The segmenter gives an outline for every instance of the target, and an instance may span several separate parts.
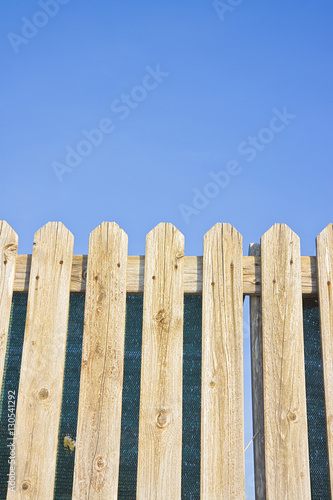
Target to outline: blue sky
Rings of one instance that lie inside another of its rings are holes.
[[[243,234],[245,252],[249,242],[257,240],[274,222],[286,222],[301,236],[303,254],[314,254],[314,238],[332,219],[330,190],[332,177],[330,142],[332,135],[332,35],[330,30],[333,7],[330,1],[242,2],[219,16],[212,2],[120,2],[63,0],[55,16],[35,16],[42,10],[37,1],[3,2],[0,22],[2,75],[1,82],[2,148],[1,217],[9,222],[20,235],[20,253],[30,253],[34,232],[48,220],[60,220],[75,234],[75,253],[87,253],[89,232],[103,220],[115,220],[129,233],[129,253],[144,254],[145,234],[160,221],[171,221],[185,234],[187,253],[202,254],[202,235],[218,221],[230,222]],[[59,182],[52,168],[53,161],[64,163],[67,146],[74,148],[84,139],[81,130],[93,130],[104,117],[113,120],[115,127],[72,172],[63,174],[63,182]],[[220,172],[232,160],[239,161],[242,169],[198,214],[191,214],[187,224],[179,207],[182,203],[191,207],[195,188],[201,192],[210,180],[209,172]],[[268,126],[275,109],[284,109],[297,117],[260,152],[252,162],[238,152],[239,145]],[[111,110],[111,104],[142,84],[148,66],[168,74],[124,120]],[[24,43],[8,37],[30,32],[22,18],[46,25]]]
[[[332,220],[332,24],[333,4],[328,0],[263,1],[227,0],[214,6],[213,1],[163,2],[59,0],[45,1],[17,0],[3,2],[0,22],[2,74],[0,84],[2,142],[0,198],[1,215],[20,235],[19,253],[31,253],[34,232],[50,220],[61,220],[75,235],[75,254],[87,253],[89,233],[104,220],[114,220],[129,234],[129,254],[145,254],[145,234],[161,221],[174,223],[184,234],[187,255],[202,255],[202,236],[217,222],[230,222],[243,234],[245,256],[250,242],[259,242],[262,234],[275,222],[285,222],[300,236],[302,255],[314,255],[316,235]],[[66,172],[56,175],[54,164],[65,166]],[[102,126],[103,132],[90,132]]]

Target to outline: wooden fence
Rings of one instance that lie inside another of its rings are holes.
[[[181,498],[183,310],[184,294],[202,294],[201,477],[201,499],[245,499],[243,381],[243,297],[250,295],[255,470],[256,482],[256,499],[311,499],[307,422],[303,335],[302,296],[319,297],[330,480],[332,490],[333,472],[333,310],[332,278],[333,268],[333,227],[331,223],[317,238],[317,257],[301,257],[299,237],[284,224],[276,224],[261,238],[261,245],[250,245],[250,256],[243,256],[242,237],[230,224],[217,224],[204,236],[203,257],[184,256],[184,237],[172,224],[160,224],[147,235],[145,258],[127,255],[127,235],[117,224],[104,222],[90,234],[88,256],[73,256],[73,235],[60,223],[49,223],[37,232],[34,239],[32,255],[17,255],[18,236],[6,222],[0,222],[0,373],[2,381],[13,291],[29,292],[15,426],[16,451],[15,491],[8,490],[7,499],[52,499],[54,490],[59,422],[61,409],[70,292],[86,292],[80,390],[72,499],[117,499],[121,427],[126,302],[126,293],[144,293],[141,384],[137,484],[137,500],[176,500]]]

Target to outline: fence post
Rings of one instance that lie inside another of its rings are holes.
[[[251,340],[251,361],[252,383],[252,397],[253,419],[253,434],[255,481],[255,486],[256,498],[265,500],[266,496],[265,469],[265,445],[264,422],[263,380],[263,357],[262,334],[261,303],[261,296],[252,296],[250,299],[250,318]],[[249,250],[249,256],[261,256],[260,244],[251,244]]]

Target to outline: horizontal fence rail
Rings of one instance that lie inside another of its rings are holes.
[[[328,225],[317,238],[317,256],[301,256],[299,237],[285,224],[276,224],[263,235],[260,244],[251,244],[248,257],[243,255],[242,236],[229,224],[216,224],[203,238],[203,257],[186,256],[183,235],[171,224],[160,223],[147,235],[145,256],[128,256],[128,236],[116,223],[104,222],[90,234],[88,256],[73,255],[74,236],[60,223],[48,223],[35,234],[32,255],[18,255],[18,235],[5,221],[0,221],[0,371],[2,386],[2,416],[8,411],[8,425],[2,431],[9,443],[0,444],[8,450],[6,483],[7,499],[55,499],[59,437],[66,367],[72,362],[66,354],[71,293],[85,295],[84,317],[75,443],[68,435],[66,444],[73,454],[73,480],[64,499],[128,499],[132,496],[119,496],[119,486],[122,433],[125,348],[128,316],[127,301],[128,294],[143,294],[142,324],[136,326],[142,334],[142,344],[138,418],[137,445],[136,497],[140,500],[221,499],[245,499],[243,352],[243,298],[250,295],[253,431],[256,499],[333,499],[333,224]],[[183,381],[184,347],[184,295],[201,295],[202,307],[200,384],[201,414],[199,448],[200,488],[186,496],[183,483],[182,441],[184,434]],[[317,371],[321,370],[325,427],[319,438],[327,451],[327,476],[326,493],[317,493],[312,465],[316,452],[308,438],[312,432],[307,391],[312,382],[306,381],[303,306],[304,299],[317,300],[320,323],[320,360]],[[15,402],[10,403],[4,390],[10,350],[10,337],[14,322],[12,303],[14,293],[28,293],[23,344],[18,369],[20,376]]]
[[[243,294],[251,296],[261,296],[261,259],[255,256],[243,256]],[[184,256],[184,294],[201,294],[202,290],[203,256]],[[145,260],[145,256],[128,256],[126,289],[127,293],[143,293],[144,289],[144,280]],[[301,272],[302,294],[308,296],[318,296],[317,264],[317,258],[314,256],[301,256]],[[87,256],[74,255],[73,258],[70,288],[71,292],[81,293],[86,291],[87,260]],[[13,290],[19,292],[28,292],[31,266],[31,255],[21,255],[17,255],[15,276]]]

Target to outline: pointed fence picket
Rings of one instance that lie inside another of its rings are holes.
[[[328,448],[329,470],[332,495],[333,495],[333,225],[329,224],[317,237],[317,254],[318,276],[321,334],[324,384],[325,396]]]
[[[16,492],[8,491],[7,499],[35,498],[52,499],[55,480],[58,434],[61,407],[69,304],[70,280],[74,239],[71,233],[60,223],[48,223],[35,234],[30,277],[29,293],[17,406],[15,433],[16,471]]]
[[[300,257],[300,238],[285,225],[276,223],[261,239],[261,245],[251,245],[249,256],[243,256],[242,237],[230,224],[216,224],[204,237],[203,257],[184,256],[184,237],[172,224],[159,224],[146,237],[146,256],[127,256],[127,236],[117,224],[104,222],[91,233],[88,256],[73,256],[73,235],[60,223],[49,223],[36,233],[32,255],[16,255],[18,238],[7,222],[0,221],[0,377],[6,372],[7,341],[13,292],[28,292],[28,300],[15,425],[15,492],[8,488],[7,499],[53,499],[54,492],[59,426],[62,399],[70,292],[85,293],[85,314],[72,499],[117,499],[120,457],[126,304],[126,293],[144,293],[142,339],[140,405],[136,496],[138,500],[179,500],[182,496],[182,464],[183,320],[184,294],[202,294],[201,459],[200,499],[245,499],[243,380],[243,296],[250,295],[253,410],[253,440],[257,500],[289,498],[303,500],[311,498],[303,336],[302,297],[318,297],[319,301],[330,481],[333,492],[333,291],[333,227],[331,223],[317,238],[317,257]],[[2,394],[3,411],[7,409]]]
[[[18,236],[8,224],[4,221],[0,221],[0,304],[0,316],[1,320],[0,325],[0,388],[2,384],[5,360],[9,326],[12,297],[14,286],[15,270],[18,241]]]
[[[117,500],[118,489],[123,373],[125,330],[126,296],[127,242],[127,235],[114,223],[103,223],[91,233],[89,247],[87,281],[87,291],[85,307],[85,318],[78,417],[74,478],[73,499],[104,499]]]
[[[283,224],[275,224],[261,239],[262,285],[262,320],[264,408],[266,498],[289,498],[306,500],[311,498],[309,461],[304,357],[301,278],[300,246],[299,237]]]
[[[147,235],[146,250],[142,344],[141,393],[140,405],[137,500],[145,500],[151,498],[180,500],[181,496],[182,409],[182,367],[183,345],[183,277],[184,237],[172,224],[160,224]]]
[[[242,236],[228,224],[217,224],[204,236],[203,277],[202,345],[202,379],[201,448],[201,498],[215,500],[222,498],[245,498],[243,385],[243,297],[242,274]]]

